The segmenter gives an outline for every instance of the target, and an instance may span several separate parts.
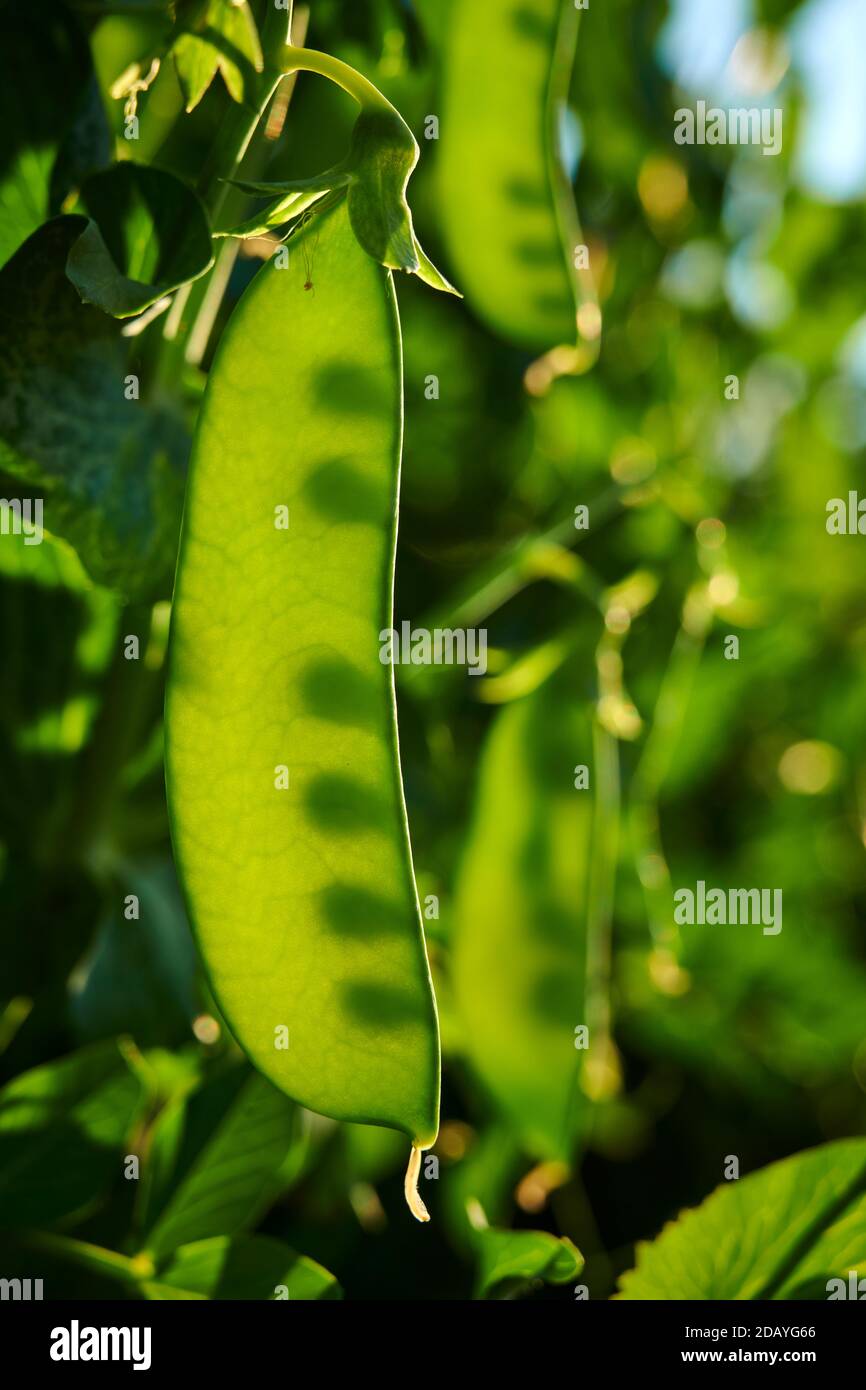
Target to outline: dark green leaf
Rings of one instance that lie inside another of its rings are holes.
[[[0,1226],[9,1227],[51,1222],[71,1212],[98,1195],[122,1169],[122,1147],[139,1101],[142,1089],[114,1042],[88,1049],[23,1074],[0,1092]]]
[[[77,971],[71,1005],[72,1015],[83,1038],[91,1040],[126,1031],[142,1047],[180,1042],[191,1037],[191,1022],[197,1006],[195,982],[196,957],[171,863],[156,863],[128,869],[110,912],[102,923],[90,956]],[[140,917],[129,921],[122,912],[126,893],[138,896]]]
[[[196,194],[177,178],[162,170],[125,162],[92,176],[83,184],[75,211],[86,212],[91,220],[68,253],[66,272],[83,300],[118,318],[133,317],[173,290],[207,272],[213,261],[211,238],[205,209]]]
[[[179,420],[164,406],[125,398],[125,381],[130,369],[128,346],[115,323],[96,309],[83,305],[65,275],[66,256],[86,224],[78,216],[51,221],[33,235],[0,273],[0,466],[43,496],[45,529],[70,540],[92,577],[133,597],[166,594],[173,569],[182,500],[187,440]]]
[[[494,1296],[507,1297],[526,1290],[535,1280],[553,1284],[563,1284],[578,1277],[583,1267],[583,1258],[575,1246],[565,1237],[559,1238],[545,1232],[497,1230],[489,1228],[479,1232],[477,1240],[478,1260],[476,1296],[482,1298]]]
[[[62,198],[81,176],[108,161],[110,145],[106,118],[94,79],[88,47],[74,21],[56,0],[29,6],[13,3],[0,4],[0,128],[3,134],[0,162],[0,266],[59,206]]]

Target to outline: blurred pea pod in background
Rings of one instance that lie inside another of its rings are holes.
[[[577,301],[592,294],[569,177],[563,163],[563,143],[570,130],[567,97],[579,21],[576,9],[557,0],[505,0],[493,6],[482,0],[462,0],[452,6],[444,39],[441,134],[437,168],[442,227],[454,270],[471,309],[498,334],[525,350],[539,354],[560,346],[576,349],[578,329]],[[581,315],[584,332],[591,336],[589,355],[571,360],[586,367],[597,349],[597,311]]]
[[[593,768],[591,720],[579,698],[579,686],[560,672],[533,694],[505,706],[496,717],[483,752],[474,817],[455,891],[453,965],[455,994],[470,1062],[528,1151],[537,1158],[569,1163],[588,1103],[581,1085],[582,1061],[587,1055],[575,1031],[586,1023],[586,933],[593,820],[592,790],[575,788],[576,767]]]

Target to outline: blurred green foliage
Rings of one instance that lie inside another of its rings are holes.
[[[502,328],[516,287],[493,284],[501,315],[471,297],[445,300],[399,276],[407,407],[395,620],[487,627],[491,669],[483,680],[447,669],[398,669],[402,764],[420,895],[438,897],[439,914],[425,923],[442,1022],[445,1067],[438,1181],[421,1180],[433,1221],[420,1238],[400,1198],[405,1147],[389,1133],[323,1121],[262,1088],[227,1033],[196,969],[171,861],[162,777],[162,685],[180,465],[214,344],[266,248],[255,242],[217,252],[222,299],[190,298],[210,318],[198,361],[166,345],[161,317],[130,339],[92,307],[71,324],[46,246],[66,224],[24,242],[45,219],[76,210],[73,190],[125,147],[117,77],[170,43],[172,15],[98,3],[44,6],[50,31],[17,47],[13,153],[0,172],[8,263],[0,287],[18,327],[0,330],[3,497],[56,487],[64,540],[29,549],[0,536],[0,1081],[0,1273],[44,1276],[48,1296],[265,1296],[279,1283],[301,1296],[375,1298],[455,1298],[532,1288],[540,1298],[573,1297],[564,1279],[603,1299],[634,1264],[634,1246],[721,1184],[731,1154],[744,1177],[642,1256],[623,1296],[754,1297],[757,1286],[822,1298],[825,1277],[864,1266],[862,1153],[837,1141],[862,1132],[866,1113],[866,564],[862,537],[826,533],[826,502],[860,486],[866,434],[863,188],[834,203],[811,193],[796,164],[808,100],[791,24],[823,0],[744,7],[743,26],[771,25],[787,61],[762,98],[785,108],[784,152],[673,144],[673,110],[694,101],[661,49],[678,6],[610,0],[583,15],[564,128],[602,329],[598,359],[563,373]],[[419,239],[459,289],[462,257],[495,269],[460,217],[485,191],[481,166],[443,194],[440,142],[423,138],[427,115],[445,112],[452,19],[462,0],[312,0],[306,41],[358,66],[398,107],[423,148],[412,201]],[[241,172],[250,180],[305,179],[344,157],[355,115],[350,100],[324,82],[303,75],[251,145]],[[232,108],[226,84],[212,81],[188,116],[176,68],[167,60],[139,99],[136,157],[195,187]],[[810,1204],[818,1180],[852,1192],[844,1241],[823,1232],[801,1268],[714,1272],[711,1254],[726,1223],[765,1220],[783,1198],[794,1226],[821,1218]],[[748,926],[674,928],[672,889],[697,883],[784,890],[784,927],[777,937]],[[144,384],[133,438],[102,391],[131,369]],[[584,1064],[572,1036],[584,1023],[605,1043]],[[41,255],[34,294],[22,295],[20,259]],[[42,87],[25,74],[49,60],[65,76]],[[745,1175],[821,1143],[832,1146],[752,1178]],[[231,190],[222,217],[248,217],[253,205]],[[575,765],[591,767],[590,789],[574,790]],[[123,916],[127,894],[140,895],[141,921]],[[665,1283],[685,1245],[684,1282]],[[129,634],[139,637],[141,661],[122,655]],[[139,1182],[125,1180],[127,1156],[140,1158]],[[589,507],[589,529],[573,527],[576,506]],[[98,81],[103,117],[86,120]],[[553,1016],[565,1045],[550,1055]]]

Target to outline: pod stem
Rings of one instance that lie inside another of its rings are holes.
[[[406,1201],[413,1216],[420,1222],[428,1222],[430,1217],[425,1205],[418,1191],[418,1187],[423,1149],[413,1144],[406,1173],[404,1184],[404,1190]]]
[[[282,50],[280,67],[283,74],[305,71],[315,73],[328,79],[343,88],[364,110],[384,109],[397,115],[396,109],[370,81],[349,65],[330,54],[317,50],[289,45]]]

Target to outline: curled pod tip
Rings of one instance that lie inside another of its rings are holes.
[[[418,1186],[423,1150],[414,1144],[411,1150],[404,1182],[404,1190],[406,1201],[413,1216],[420,1222],[429,1222],[430,1215],[418,1191]]]

